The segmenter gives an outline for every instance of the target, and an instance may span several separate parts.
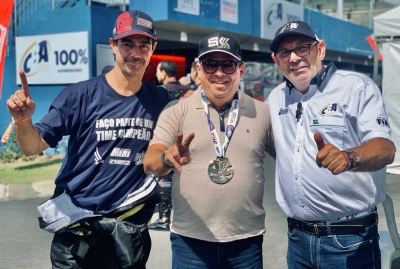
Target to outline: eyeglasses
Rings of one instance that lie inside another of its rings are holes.
[[[205,61],[201,61],[201,64],[203,67],[204,72],[208,74],[214,74],[217,70],[220,66],[225,74],[232,74],[236,71],[236,67],[237,67],[239,63],[234,61],[226,60],[228,61],[203,60]]]
[[[309,55],[310,53],[310,47],[318,43],[318,41],[314,41],[313,43],[300,45],[291,50],[284,50],[277,53],[276,56],[280,63],[281,62],[285,62],[289,60],[292,52],[294,52],[296,55],[300,57]]]

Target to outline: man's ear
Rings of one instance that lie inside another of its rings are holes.
[[[280,67],[280,63],[278,59],[277,58],[273,52],[271,55],[271,57],[276,65],[277,65],[278,69]]]
[[[115,54],[114,49],[118,49],[116,48],[117,46],[116,42],[113,38],[109,38],[109,43],[113,51],[113,54],[114,52]]]
[[[326,52],[326,44],[324,40],[319,40],[318,43],[317,48],[318,46],[318,53],[321,61],[324,60]]]
[[[153,43],[152,53],[154,53],[156,47],[158,43],[156,42]]]
[[[240,78],[242,79],[244,74],[244,72],[246,65],[243,63],[239,65]]]

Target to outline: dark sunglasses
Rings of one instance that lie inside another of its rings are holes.
[[[238,67],[239,62],[231,61],[229,60],[225,61],[205,60],[200,62],[203,67],[204,72],[208,73],[209,74],[213,74],[217,71],[218,67],[221,67],[223,72],[226,74],[233,74],[236,70],[237,65]]]

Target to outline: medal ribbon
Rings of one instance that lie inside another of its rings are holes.
[[[238,105],[238,96],[237,92],[232,102],[225,132],[225,141],[221,148],[221,146],[218,134],[210,118],[208,108],[207,99],[205,95],[203,90],[201,90],[201,95],[202,103],[210,129],[212,140],[217,157],[224,157],[228,146],[236,126],[237,122],[239,106]]]

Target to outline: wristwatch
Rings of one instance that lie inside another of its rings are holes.
[[[343,151],[347,156],[350,163],[350,166],[349,170],[354,171],[356,171],[358,168],[360,164],[360,159],[357,153],[353,151]]]
[[[164,150],[161,154],[161,162],[164,167],[168,169],[171,169],[175,167],[173,166],[168,165],[168,164],[165,159],[166,150],[165,152]]]

